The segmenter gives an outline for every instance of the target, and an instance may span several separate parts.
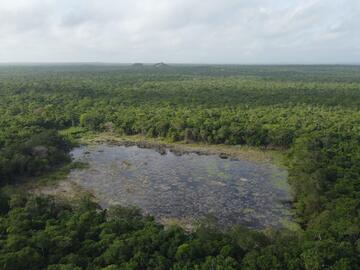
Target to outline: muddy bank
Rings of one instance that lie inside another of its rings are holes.
[[[168,143],[155,139],[149,139],[137,136],[116,137],[107,133],[80,141],[81,144],[105,144],[130,147],[128,146],[135,146],[146,149],[152,149],[157,152],[164,155],[167,150],[179,156],[186,154],[194,153],[200,155],[217,155],[221,158],[226,159],[228,158],[234,160],[243,160],[243,159],[260,163],[270,163],[273,158],[269,151],[261,149],[244,146],[222,145],[214,145],[191,143]]]

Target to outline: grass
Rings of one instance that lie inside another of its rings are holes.
[[[40,176],[36,177],[36,182],[35,179],[29,179],[29,182],[34,183],[39,186],[49,185],[53,185],[57,183],[62,180],[66,179],[71,170],[76,169],[84,169],[88,167],[88,164],[81,162],[71,162],[59,168],[53,170]]]
[[[154,145],[159,145],[181,151],[189,151],[198,152],[204,154],[224,154],[230,157],[252,161],[269,163],[277,165],[282,163],[284,152],[283,150],[263,149],[256,147],[241,145],[208,144],[196,142],[190,143],[182,141],[174,142],[164,138],[150,138],[143,135],[119,135],[112,133],[102,132],[104,133],[85,132],[81,137],[77,139],[77,142],[81,144],[108,143],[124,143],[128,142],[137,143],[146,143]]]
[[[55,188],[61,181],[66,180],[71,170],[76,169],[80,169],[87,168],[88,164],[81,162],[69,162],[53,169],[38,176],[28,177],[20,179],[14,184],[6,186],[7,191],[8,189],[10,193],[17,192],[42,193],[38,191],[44,188]]]
[[[122,143],[126,142],[139,143],[145,142],[151,144],[158,145],[162,145],[170,148],[181,149],[189,151],[198,151],[207,154],[219,154],[223,153],[233,157],[245,159],[257,162],[269,162],[280,167],[284,167],[284,155],[285,151],[280,149],[262,149],[258,147],[254,147],[245,145],[205,144],[207,143],[194,142],[191,143],[183,141],[174,142],[169,139],[159,137],[157,138],[153,138],[138,134],[139,135],[122,135],[109,132],[93,132],[81,127],[72,127],[58,132],[62,135],[67,137],[76,143],[83,144],[104,143],[108,142],[113,143]]]

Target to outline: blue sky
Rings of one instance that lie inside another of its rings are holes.
[[[207,63],[276,64],[287,63],[294,64],[331,63],[360,63],[360,0],[231,0],[203,1],[181,0],[0,0],[0,62],[146,62]]]

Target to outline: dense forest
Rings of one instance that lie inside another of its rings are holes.
[[[4,187],[0,194],[0,269],[295,269],[317,270],[322,269],[360,269],[360,66],[206,66],[166,65],[158,67],[150,65],[79,65],[0,66],[0,184]],[[36,177],[70,162],[69,152],[73,146],[74,139],[89,131],[94,132],[108,131],[120,136],[140,134],[150,137],[161,137],[172,141],[201,142],[211,144],[247,145],[268,149],[281,149],[286,155],[290,183],[295,195],[293,204],[301,229],[297,231],[277,230],[256,231],[238,227],[223,231],[210,221],[202,221],[194,231],[187,232],[178,227],[165,228],[155,222],[152,217],[142,215],[137,209],[116,207],[105,210],[85,198],[77,205],[68,205],[55,199],[8,191],[6,186],[14,184],[24,177]]]

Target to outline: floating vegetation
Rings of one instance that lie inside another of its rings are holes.
[[[179,154],[164,148],[155,150],[136,146],[128,146],[100,144],[78,147],[72,153],[75,160],[89,163],[89,168],[72,170],[68,179],[93,192],[103,207],[107,207],[113,204],[119,204],[127,206],[137,206],[146,214],[154,215],[158,220],[198,220],[210,215],[215,217],[220,225],[225,226],[240,224],[253,228],[276,227],[282,227],[286,220],[291,221],[290,205],[283,203],[292,199],[286,188],[282,188],[272,180],[286,175],[282,170],[276,167],[243,160],[226,159],[224,155],[200,155],[196,153]]]

